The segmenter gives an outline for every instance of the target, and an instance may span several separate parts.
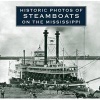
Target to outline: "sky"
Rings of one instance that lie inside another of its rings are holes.
[[[43,38],[43,31],[46,29],[48,29],[49,33],[49,37],[50,36],[54,35],[55,31],[58,30],[59,30],[61,34],[60,37],[62,41],[64,47],[70,56],[77,48],[80,51],[79,55],[83,55],[84,53],[84,27],[67,27],[69,26],[63,27],[23,27],[17,27],[16,24],[16,6],[56,6],[86,6],[87,8],[87,24],[85,28],[85,51],[86,55],[100,55],[100,51],[99,53],[100,48],[99,41],[100,35],[99,31],[100,23],[99,24],[100,18],[99,19],[100,13],[99,11],[100,7],[100,2],[96,1],[97,2],[91,1],[83,1],[79,2],[75,1],[58,1],[60,2],[54,1],[1,1],[0,4],[0,54],[3,56],[19,56],[23,55],[23,52],[22,52],[25,48],[26,52],[26,55],[31,55],[31,51],[34,52],[38,47],[40,43]]]
[[[77,48],[79,51],[79,55],[83,55],[84,53],[84,28],[85,28],[85,54],[88,55],[95,55],[100,56],[100,42],[99,44],[100,38],[100,15],[100,2],[98,1],[58,1],[60,2],[56,1],[0,1],[0,55],[3,56],[22,56],[23,54],[23,50],[26,50],[26,55],[30,56],[31,54],[31,52],[33,52],[38,49],[39,45],[43,39],[44,38],[43,33],[45,29],[47,29],[49,33],[49,36],[54,36],[54,35],[56,31],[60,31],[60,41],[62,42],[63,46],[63,47],[59,46],[61,47],[60,52],[60,53],[63,51],[61,51],[64,46],[65,50],[69,55],[73,55],[73,51],[74,53]],[[16,6],[86,6],[87,10],[87,25],[84,27],[68,27],[69,26],[63,27],[45,27],[17,27],[16,24]],[[8,79],[8,72],[9,62],[7,61],[3,61],[5,62],[0,61],[0,71],[1,69],[0,76],[0,81],[3,81]],[[99,74],[99,68],[97,68],[99,65],[99,63],[98,62],[95,66],[97,66],[96,68],[94,67],[93,68],[91,72],[93,73],[97,73],[93,77],[97,77]],[[95,74],[88,73],[90,79],[91,78],[92,78],[91,76]],[[11,61],[13,65],[17,62],[14,61]],[[83,64],[85,63],[81,63],[81,65]]]

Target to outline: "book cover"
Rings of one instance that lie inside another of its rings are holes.
[[[100,36],[99,29],[99,23],[100,11],[99,13],[100,5],[100,1],[62,1],[56,0],[58,1],[0,1],[0,72],[0,78],[1,98],[99,98],[100,96],[100,90],[99,92],[100,86],[100,76],[99,78],[100,70],[99,66],[100,64],[100,50],[99,40]]]

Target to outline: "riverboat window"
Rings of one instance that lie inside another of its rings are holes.
[[[77,77],[77,73],[75,73],[76,78]]]
[[[64,71],[66,71],[66,68],[64,68]]]
[[[72,68],[72,72],[74,69],[75,68]]]
[[[69,68],[69,71],[71,71],[71,68]]]
[[[16,70],[18,70],[18,67],[16,67]]]

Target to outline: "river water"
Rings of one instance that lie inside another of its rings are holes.
[[[78,64],[79,68],[80,68],[82,69],[79,70],[78,73],[78,77],[81,78],[82,78],[86,81],[88,81],[92,79],[96,78],[100,76],[100,60],[97,60],[96,62],[96,60],[92,62],[92,60],[79,60],[77,64]],[[0,60],[0,72],[1,70],[0,75],[0,82],[5,82],[9,83],[9,77],[10,79],[13,75],[14,78],[15,74],[13,73],[9,73],[9,66],[10,68],[10,69],[15,70],[15,64],[20,63],[18,61],[12,60]],[[98,89],[100,85],[100,79],[93,81],[87,84],[87,85],[93,89],[94,90],[98,90]],[[72,60],[71,60],[67,60],[63,62],[68,66],[66,67],[73,66],[73,64],[71,64],[76,62]],[[84,67],[82,66],[86,66]],[[80,67],[82,67],[84,68],[82,68]]]

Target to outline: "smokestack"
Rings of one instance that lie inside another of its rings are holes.
[[[59,31],[56,31],[55,36],[56,34],[56,63],[58,63],[59,59],[59,35],[60,35]]]
[[[23,50],[24,60],[24,66],[25,64],[25,50]]]
[[[44,53],[45,51],[44,60],[44,64],[47,65],[47,39],[48,33],[46,29],[43,33],[44,35]]]

